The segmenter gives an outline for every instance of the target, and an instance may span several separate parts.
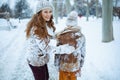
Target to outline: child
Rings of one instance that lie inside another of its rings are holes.
[[[77,26],[77,19],[78,15],[77,12],[73,11],[68,15],[66,23],[67,26],[64,30],[57,34],[57,47],[55,53],[55,66],[58,66],[59,68],[59,80],[77,80],[77,76],[78,76],[82,75],[80,74],[82,66],[83,66],[85,55],[85,38],[83,34],[81,32],[79,26]]]

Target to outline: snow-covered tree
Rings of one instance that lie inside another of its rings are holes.
[[[3,4],[2,5],[0,8],[0,14],[3,14],[1,15],[0,16],[0,18],[6,18],[6,16],[9,16],[10,18],[11,14],[12,11],[7,3]]]
[[[16,2],[15,9],[15,17],[18,18],[22,18],[29,17],[30,14],[31,16],[31,12],[32,12],[29,7],[28,2],[25,0],[20,0]]]
[[[3,3],[0,9],[0,12],[10,12],[11,10],[8,4],[5,3],[4,5]]]

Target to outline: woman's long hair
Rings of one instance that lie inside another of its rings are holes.
[[[42,16],[41,11],[38,13],[33,15],[32,19],[31,19],[27,25],[27,27],[25,31],[26,31],[26,37],[29,38],[30,36],[31,29],[33,28],[34,32],[34,34],[38,36],[38,37],[42,39],[46,39],[48,35],[49,36],[50,36],[47,31],[46,25],[46,21],[44,20]],[[47,23],[48,27],[53,28],[54,32],[55,31],[54,22],[52,21],[53,17],[53,15],[50,20],[51,21],[47,21]]]

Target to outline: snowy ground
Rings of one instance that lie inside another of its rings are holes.
[[[120,56],[119,52],[120,48],[120,39],[118,35],[120,34],[120,20],[116,19],[115,18],[113,22],[114,36],[114,41],[107,43],[102,43],[101,35],[102,25],[102,19],[90,18],[88,22],[87,22],[85,17],[79,19],[79,24],[81,27],[81,29],[84,34],[86,38],[86,55],[84,67],[82,69],[82,74],[81,78],[78,78],[78,80],[119,80],[120,70],[120,66],[119,62],[120,60],[119,56]],[[25,48],[25,41],[26,41],[24,32],[28,19],[22,20],[21,23],[18,23],[18,20],[16,20],[12,19],[11,22],[15,25],[17,25],[17,28],[10,31],[6,30],[0,30],[0,80],[34,80],[33,77],[32,73],[27,63],[25,58],[26,56],[24,48]],[[53,64],[54,60],[54,58],[52,54],[51,57],[49,64],[48,63],[50,75],[50,80],[58,80],[58,73]],[[62,18],[64,19],[59,19],[59,24],[55,24],[56,28],[57,28],[57,32],[63,29],[65,25],[65,22],[66,18]],[[3,25],[3,27],[5,23],[1,18],[0,20],[0,25]],[[54,41],[53,44],[54,46]]]

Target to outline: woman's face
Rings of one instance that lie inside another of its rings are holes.
[[[42,16],[45,21],[49,21],[51,18],[52,14],[52,10],[48,8],[44,9],[42,11]]]

